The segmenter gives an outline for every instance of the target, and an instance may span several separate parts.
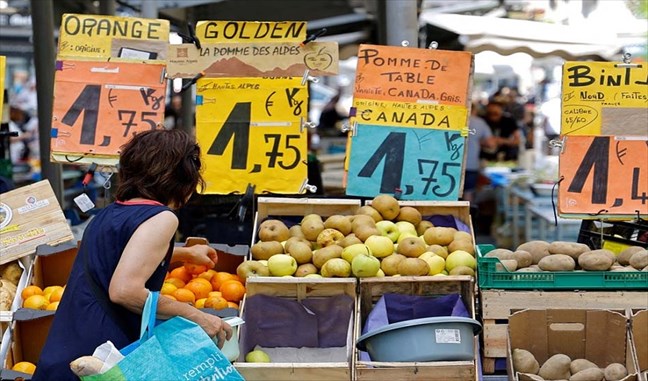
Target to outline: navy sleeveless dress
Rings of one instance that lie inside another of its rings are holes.
[[[110,281],[124,249],[135,230],[145,221],[169,208],[158,203],[147,201],[139,203],[113,203],[99,212],[87,226],[64,293],[56,313],[32,380],[78,381],[78,377],[71,372],[69,363],[79,357],[92,354],[96,347],[110,340],[119,350],[139,338],[141,316],[111,302],[108,295]],[[146,287],[152,291],[160,291],[169,264],[173,246],[171,241],[165,258],[146,283]],[[90,274],[94,280],[98,291],[104,292],[106,300],[102,303],[96,298],[85,270],[84,256]],[[113,313],[107,313],[105,306],[111,308]]]

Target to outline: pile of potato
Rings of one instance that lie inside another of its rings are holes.
[[[0,265],[0,311],[10,311],[14,299],[16,295],[17,286],[23,271],[16,261],[6,264]]]
[[[584,359],[576,359],[572,360],[567,356],[563,354],[558,354],[554,355],[548,359],[540,366],[534,355],[529,351],[522,349],[514,349],[512,355],[512,359],[514,371],[522,374],[526,377],[519,377],[525,379],[537,381],[551,380],[578,381],[617,381],[622,380],[629,374],[626,368],[623,364],[617,363],[613,363],[603,368],[588,360]]]
[[[614,252],[605,249],[591,250],[587,245],[580,243],[557,241],[550,243],[543,241],[531,241],[519,245],[515,251],[499,248],[487,253],[484,257],[496,257],[502,263],[497,265],[497,271],[522,272],[565,271],[583,270],[590,271],[648,271],[648,250],[638,246],[632,246],[624,250],[617,256]]]

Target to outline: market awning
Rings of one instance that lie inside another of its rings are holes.
[[[622,47],[618,43],[615,34],[608,31],[603,26],[594,30],[589,28],[545,23],[541,22],[493,17],[450,14],[443,14],[432,12],[423,12],[420,17],[421,24],[428,26],[428,40],[435,40],[437,36],[442,38],[443,32],[454,34],[465,50],[475,53],[483,51],[493,51],[503,55],[507,55],[519,52],[523,52],[537,58],[552,56],[557,56],[566,60],[593,59],[613,60]]]

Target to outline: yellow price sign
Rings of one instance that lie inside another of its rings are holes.
[[[611,62],[567,62],[563,65],[561,135],[637,135],[644,136],[648,135],[646,127],[646,108],[648,104],[648,65],[629,66]]]
[[[169,20],[97,15],[63,14],[60,32],[58,58],[62,59],[121,60],[135,60],[139,61],[152,60],[166,60],[170,27]]]
[[[196,137],[202,148],[205,167],[204,177],[207,183],[205,194],[245,193],[248,184],[255,185],[255,193],[301,193],[307,174],[307,134],[301,123],[307,117],[307,89],[301,82],[301,78],[231,78],[227,79],[203,78],[197,81],[196,112]]]

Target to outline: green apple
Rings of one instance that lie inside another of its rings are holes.
[[[433,275],[434,276],[447,276],[447,274],[441,273]]]
[[[383,258],[390,255],[394,252],[394,244],[391,239],[387,236],[380,235],[382,236],[371,236],[366,239],[365,244],[370,250],[372,255],[378,258]]]
[[[309,275],[305,275],[304,278],[322,278],[324,277],[320,274],[307,274]]]
[[[395,223],[391,221],[387,220],[384,220],[376,222],[376,228],[380,231],[381,235],[389,238],[392,242],[396,242],[401,232],[400,231]]]
[[[405,232],[410,232],[413,234],[418,236],[417,230],[415,225],[408,221],[399,221],[395,223],[395,224],[402,235]]]
[[[444,270],[446,265],[444,258],[434,253],[430,252],[425,252],[418,257],[424,260],[428,263],[430,269],[428,275],[435,275],[440,273]]]
[[[476,267],[476,261],[474,257],[469,253],[465,251],[461,250],[456,250],[448,255],[446,259],[446,270],[449,272],[454,268],[458,266],[465,266],[469,267],[474,270]]]
[[[320,271],[323,277],[349,277],[351,273],[351,264],[345,260],[341,258],[332,258],[325,262]]]
[[[353,258],[351,265],[352,272],[355,276],[359,278],[366,277],[374,277],[380,269],[380,261],[375,257],[371,255],[365,254],[359,254]]]
[[[386,275],[382,269],[379,269],[375,276],[378,277],[385,277]]]
[[[296,260],[292,256],[285,254],[276,254],[268,259],[268,268],[271,276],[278,276],[293,275],[297,268],[297,264]]]
[[[344,248],[342,252],[341,257],[349,263],[351,263],[355,256],[362,254],[367,254],[371,255],[372,253],[371,249],[367,245],[362,243],[353,244]]]
[[[262,363],[270,363],[271,361],[269,355],[265,352],[261,350],[254,350],[249,352],[248,352],[245,357],[245,361],[247,362]]]

